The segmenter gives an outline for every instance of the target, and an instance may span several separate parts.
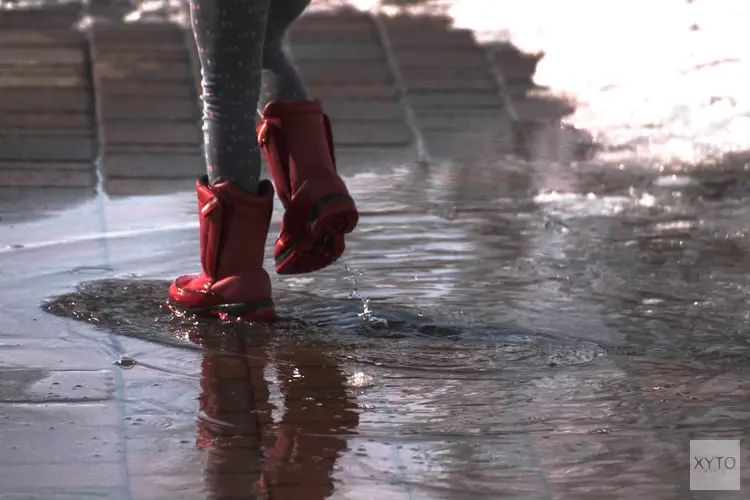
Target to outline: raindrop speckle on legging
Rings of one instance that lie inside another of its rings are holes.
[[[255,109],[261,109],[271,100],[305,100],[309,98],[301,77],[282,49],[283,40],[287,29],[309,4],[310,0],[191,0],[191,20],[201,62],[204,110],[203,125],[205,153],[210,184],[220,180],[230,181],[248,192],[255,192],[260,177],[261,159],[255,131]]]

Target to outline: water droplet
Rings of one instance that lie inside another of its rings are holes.
[[[113,363],[116,365],[125,370],[129,370],[136,366],[137,361],[132,358],[125,356],[123,356]]]

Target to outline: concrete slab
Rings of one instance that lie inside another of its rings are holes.
[[[40,135],[38,136],[0,136],[0,160],[46,161],[51,160],[61,160],[82,161],[91,160],[96,155],[96,145],[94,139],[90,137],[61,137],[57,135],[46,136]]]
[[[393,77],[386,61],[381,61],[370,63],[360,63],[343,65],[339,63],[326,61],[315,62],[303,61],[298,62],[298,69],[304,74],[306,85],[311,86],[326,84],[339,84],[343,85],[360,84],[370,84],[393,85]]]
[[[374,125],[340,120],[333,124],[333,130],[337,145],[346,146],[406,146],[410,144],[412,138],[409,128],[401,124]]]
[[[168,148],[173,153],[159,154],[145,154],[142,147],[134,147],[131,153],[108,152],[102,157],[103,171],[106,177],[128,177],[165,179],[174,178],[190,178],[194,179],[205,170],[203,157],[197,149],[195,153],[185,154],[174,153],[174,148]]]
[[[349,100],[353,101],[374,100],[392,101],[398,98],[398,89],[392,85],[378,84],[350,84],[346,85],[324,84],[308,85],[308,91],[312,97],[327,101],[330,100]]]
[[[99,139],[102,143],[105,150],[120,145],[146,146],[150,145],[161,146],[167,148],[171,146],[197,146],[202,140],[202,133],[196,120],[179,122],[173,121],[141,120],[129,120],[127,121],[112,121],[101,125],[99,131],[100,135]]]
[[[99,117],[105,123],[121,121],[167,120],[172,121],[186,121],[197,122],[200,118],[200,111],[193,98],[175,98],[171,97],[157,100],[137,97],[126,99],[114,97],[101,96],[98,106]]]
[[[322,60],[329,61],[333,60],[378,61],[386,59],[382,48],[374,43],[348,44],[334,43],[300,44],[294,44],[293,52],[295,60],[303,61],[308,60]]]
[[[165,63],[161,61],[140,59],[129,61],[108,60],[100,56],[92,69],[100,81],[111,80],[126,80],[168,82],[184,82],[189,80],[192,84],[193,72],[188,62],[173,62]]]
[[[19,65],[54,66],[82,66],[85,62],[85,57],[79,47],[67,48],[45,47],[31,48],[21,47],[8,48],[4,47],[0,48],[0,65]]]
[[[16,133],[27,129],[30,133],[35,133],[58,130],[63,126],[63,132],[74,134],[83,133],[88,133],[93,129],[92,117],[86,113],[56,113],[44,110],[37,112],[5,112],[0,115],[0,134],[4,134],[12,131]]]
[[[0,186],[7,187],[52,187],[59,188],[82,187],[96,186],[97,180],[91,163],[84,164],[86,169],[49,168],[46,163],[17,162],[21,168],[14,168],[12,164],[4,163],[0,166]]]
[[[0,111],[7,112],[80,112],[84,113],[92,109],[91,95],[87,89],[72,89],[68,88],[56,89],[52,92],[47,92],[39,88],[28,89],[16,88],[10,88],[0,93]]]

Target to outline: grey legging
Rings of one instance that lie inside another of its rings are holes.
[[[310,0],[190,0],[192,25],[199,52],[203,76],[204,126],[204,141],[208,176],[211,184],[221,180],[228,181],[251,193],[256,193],[260,175],[261,159],[255,131],[255,112],[271,100],[309,100],[302,78],[282,50],[282,43],[287,29],[309,4]]]

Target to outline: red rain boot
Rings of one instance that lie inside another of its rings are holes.
[[[260,182],[258,195],[252,195],[227,182],[222,182],[210,187],[207,177],[203,176],[197,183],[197,189],[200,223],[200,251],[202,271],[199,275],[180,276],[172,284],[169,291],[169,307],[176,312],[213,315],[225,319],[239,319],[251,321],[271,321],[275,319],[275,311],[272,299],[270,278],[263,268],[264,248],[273,208],[274,189],[269,181]]]
[[[268,103],[263,112],[263,119],[258,128],[258,141],[267,159],[278,195],[286,210],[282,220],[280,232],[275,244],[274,253],[277,274],[301,274],[323,269],[337,260],[345,250],[345,235],[354,229],[358,221],[357,208],[336,168],[331,127],[329,119],[323,112],[320,102],[316,101],[273,101]]]

